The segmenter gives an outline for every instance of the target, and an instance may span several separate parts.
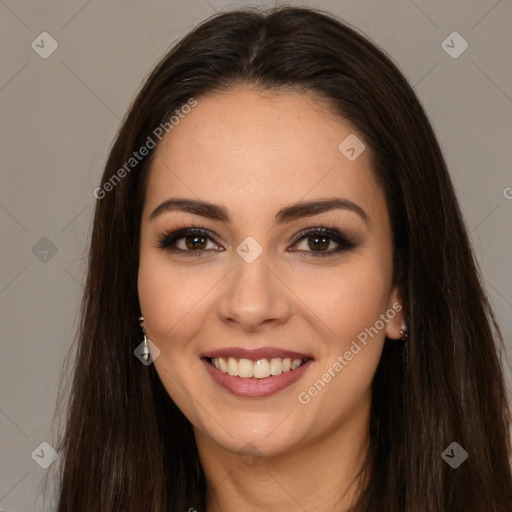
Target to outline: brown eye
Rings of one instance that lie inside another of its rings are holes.
[[[200,249],[198,250],[203,250],[206,248],[207,242],[207,238],[203,236],[192,235],[190,236],[182,237],[184,238],[186,247],[191,250]]]
[[[220,250],[219,246],[212,235],[206,230],[198,228],[188,228],[174,231],[161,238],[158,243],[158,247],[167,251],[175,253],[197,253],[199,254],[205,251],[214,250]],[[213,247],[208,246],[209,242]]]
[[[354,248],[357,244],[348,236],[344,235],[339,231],[326,228],[317,228],[317,229],[301,232],[297,240],[294,244],[295,247],[301,242],[305,242],[306,248],[298,249],[297,252],[309,253],[313,256],[327,256],[336,254],[346,250]],[[333,241],[337,246],[330,250],[327,250],[331,245]]]
[[[329,237],[321,236],[311,236],[307,238],[308,242],[308,246],[313,250],[311,251],[320,251],[329,247],[329,244],[331,240]]]

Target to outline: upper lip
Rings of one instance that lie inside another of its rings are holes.
[[[313,359],[312,355],[273,347],[264,347],[256,349],[246,349],[238,347],[230,347],[215,350],[204,353],[199,357],[213,359],[223,357],[232,357],[236,359],[248,359],[254,361],[262,359],[282,358],[301,359]]]

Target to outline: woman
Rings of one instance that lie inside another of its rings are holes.
[[[273,510],[417,512],[512,511],[512,484],[509,436],[510,412],[495,342],[503,342],[484,292],[446,166],[429,123],[410,86],[387,57],[355,31],[322,11],[286,7],[263,12],[245,10],[216,15],[192,31],[164,57],[145,82],[121,127],[95,195],[97,201],[69,412],[61,448],[63,461],[59,511],[190,511]]]

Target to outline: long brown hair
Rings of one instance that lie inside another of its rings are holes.
[[[97,200],[88,263],[88,270],[77,335],[77,349],[65,431],[59,449],[62,454],[59,512],[205,510],[206,484],[190,424],[165,391],[153,366],[144,366],[132,353],[141,341],[137,284],[140,222],[147,175],[154,151],[118,180],[111,179],[170,116],[188,100],[246,83],[265,90],[283,88],[310,92],[329,103],[331,110],[352,124],[371,150],[373,169],[385,193],[392,225],[396,277],[403,293],[409,329],[407,346],[387,339],[374,380],[366,484],[353,512],[510,512],[512,508],[512,480],[510,460],[510,413],[498,349],[504,344],[482,286],[481,279],[442,154],[428,120],[413,90],[390,59],[357,31],[327,13],[309,8],[282,7],[264,11],[252,8],[218,14],[199,25],[168,52],[148,77],[121,125],[102,176],[102,198]],[[468,459],[455,470],[442,459],[442,452],[454,441],[468,451]]]

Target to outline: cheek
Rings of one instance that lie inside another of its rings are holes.
[[[346,421],[351,417],[360,417],[365,415],[372,383],[382,352],[385,336],[385,328],[380,328],[380,315],[386,313],[386,289],[374,286],[379,274],[366,274],[373,279],[373,285],[364,287],[360,277],[354,275],[354,282],[347,280],[343,289],[324,298],[321,306],[324,313],[323,319],[329,328],[329,332],[324,328],[324,335],[318,341],[325,344],[326,350],[322,357],[315,365],[315,369],[302,384],[297,395],[303,417],[313,418],[315,423],[323,428],[330,428]]]
[[[189,340],[194,338],[201,325],[201,315],[205,314],[206,301],[204,299],[205,289],[199,285],[199,278],[181,268],[174,267],[164,260],[142,251],[140,261],[138,277],[138,289],[140,306],[145,319],[148,338],[159,347],[160,354],[153,364],[166,390],[178,407],[194,422],[199,422],[195,409],[190,404],[190,391],[195,396],[199,395],[199,390],[195,389],[193,381],[189,382],[192,373],[190,367],[183,364],[185,352],[189,346]]]
[[[344,343],[347,339],[356,337],[362,330],[373,325],[382,313],[386,310],[391,289],[391,273],[387,266],[374,261],[360,261],[354,260],[354,263],[338,269],[329,273],[319,274],[316,278],[304,280],[297,282],[297,293],[314,312],[322,322],[326,331],[330,332],[340,344]]]
[[[173,272],[169,265],[163,264],[161,259],[153,257],[143,250],[141,254],[138,277],[138,290],[141,309],[146,322],[146,330],[150,338],[160,346],[159,342],[185,314],[186,309],[191,309],[189,305],[193,299],[189,294],[190,288],[184,280],[180,278],[180,274]]]
[[[138,290],[141,309],[146,322],[146,329],[149,338],[157,344],[162,352],[181,346],[180,340],[187,340],[192,338],[199,329],[209,306],[209,298],[208,294],[219,280],[215,272],[205,273],[199,273],[197,269],[192,266],[180,265],[173,265],[160,255],[145,254],[142,250],[139,268],[138,279]]]
[[[315,288],[308,282],[309,303],[314,305],[314,310],[324,327],[319,324],[322,339],[318,340],[326,349],[308,385],[318,384],[312,391],[313,396],[323,389],[323,384],[329,382],[327,386],[330,391],[322,392],[322,398],[316,401],[317,405],[324,401],[334,403],[340,399],[348,407],[353,406],[361,396],[369,388],[381,354],[385,337],[385,323],[381,315],[390,320],[395,314],[386,316],[388,305],[391,277],[387,265],[365,262],[352,266],[350,271],[340,271],[321,287]],[[323,283],[317,280],[318,286]]]

